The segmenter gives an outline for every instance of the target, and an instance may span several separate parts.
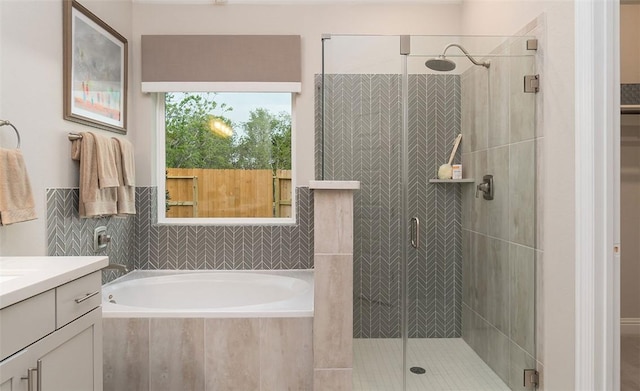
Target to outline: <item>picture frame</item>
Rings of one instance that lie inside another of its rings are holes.
[[[128,52],[128,44],[127,39],[75,0],[63,0],[63,33],[64,43],[63,47],[64,119],[86,125],[119,133],[126,134],[127,130]]]

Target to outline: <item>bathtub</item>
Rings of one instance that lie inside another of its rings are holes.
[[[296,270],[292,271],[134,271],[103,286],[103,391],[135,390],[139,391],[215,389],[262,390],[313,390],[313,270]]]
[[[103,286],[103,317],[189,317],[220,317],[305,317],[313,315],[313,270],[302,270],[216,271],[136,270]]]

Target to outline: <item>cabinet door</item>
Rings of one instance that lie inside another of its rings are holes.
[[[40,358],[42,375],[41,384],[41,391],[76,391],[94,390],[94,367],[93,347],[94,333],[93,326],[91,326]]]
[[[0,391],[26,391],[27,389],[28,382],[26,378],[28,373],[29,365],[31,361],[27,349],[25,349],[0,363]],[[35,381],[35,377],[31,380]],[[35,362],[33,366],[35,368]]]
[[[33,345],[31,357],[34,357],[33,365],[40,364],[40,387],[37,391],[102,391],[102,333],[101,308],[97,308],[63,327]]]

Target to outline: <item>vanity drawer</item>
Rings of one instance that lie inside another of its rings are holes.
[[[56,327],[59,328],[97,307],[101,305],[101,272],[98,271],[68,283],[56,288]]]
[[[0,361],[52,332],[56,330],[55,297],[55,291],[52,289],[7,307],[0,310]]]

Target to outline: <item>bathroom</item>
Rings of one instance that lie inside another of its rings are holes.
[[[543,369],[543,385],[552,389],[573,389],[575,356],[574,349],[575,322],[573,297],[575,276],[573,263],[556,261],[575,258],[575,248],[566,244],[574,241],[574,184],[568,175],[545,175],[556,167],[573,167],[574,123],[574,2],[501,2],[463,1],[441,2],[385,2],[349,4],[313,2],[294,5],[290,3],[234,4],[231,0],[224,4],[215,4],[211,1],[177,5],[162,1],[86,1],[81,3],[129,40],[128,132],[124,137],[135,145],[138,194],[148,198],[156,184],[155,147],[155,104],[152,97],[141,92],[141,34],[294,34],[302,36],[302,91],[294,97],[295,131],[295,184],[304,189],[316,176],[316,162],[309,157],[315,149],[315,77],[322,73],[322,34],[431,35],[513,35],[542,14],[546,30],[538,52],[544,68],[540,95],[544,144],[539,150],[542,184],[538,195],[543,215],[541,224],[544,258],[539,260],[539,290],[538,294],[537,367]],[[77,187],[77,166],[70,158],[69,133],[86,131],[86,127],[63,120],[62,49],[62,7],[60,1],[2,1],[0,5],[0,39],[2,54],[0,65],[0,118],[11,120],[20,129],[23,151],[30,175],[36,204],[37,220],[0,228],[0,255],[52,255],[55,240],[65,240],[64,231],[59,238],[48,237],[54,228],[47,226],[48,207],[73,207],[69,189]],[[114,238],[111,246],[126,249],[109,255],[112,262],[127,263],[130,268],[139,268],[154,261],[132,240],[130,221],[113,219],[106,224]],[[67,242],[69,255],[93,255],[82,243]],[[90,235],[94,222],[70,222],[84,231],[78,235]],[[2,128],[0,145],[14,143],[13,135]],[[48,203],[47,195],[62,197],[60,206]],[[310,257],[301,263],[306,267],[313,265]],[[188,236],[192,227],[175,234]],[[36,106],[40,112],[36,115],[31,112]],[[43,87],[24,88],[24,84]]]

